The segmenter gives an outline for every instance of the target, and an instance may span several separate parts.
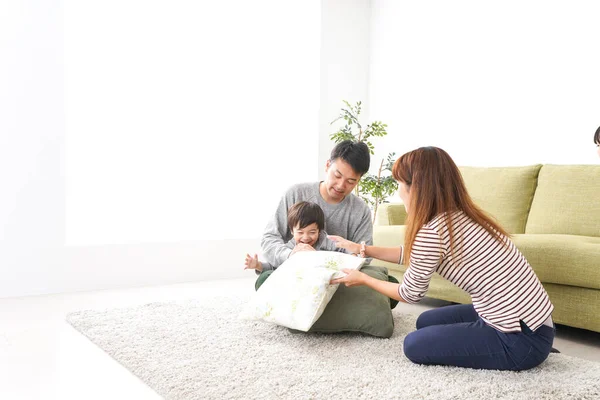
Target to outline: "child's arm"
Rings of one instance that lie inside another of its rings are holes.
[[[348,287],[365,285],[390,298],[407,303],[407,301],[400,296],[399,290],[400,284],[392,282],[384,281],[377,279],[365,274],[361,271],[348,269],[341,270],[348,275],[337,279],[330,280],[330,284],[344,284]]]
[[[254,269],[257,275],[264,271],[271,270],[275,270],[280,264],[273,264],[268,262],[262,261],[258,261],[257,253],[253,257],[248,254],[246,255],[245,268],[243,269]],[[289,249],[294,249],[295,245],[295,241],[292,239],[283,245]]]
[[[254,269],[258,273],[262,272],[264,270],[264,266],[258,259],[257,255],[255,253],[254,257],[253,257],[248,254],[246,254],[245,265],[244,269]]]
[[[275,269],[272,265],[266,262],[264,262],[258,261],[258,258],[256,254],[253,257],[248,254],[246,256],[244,269],[254,269],[256,274],[259,275],[264,271],[271,270]]]

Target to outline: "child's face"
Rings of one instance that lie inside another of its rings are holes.
[[[297,225],[292,231],[294,239],[296,243],[304,243],[314,247],[318,239],[319,235],[319,229],[316,222],[311,224],[305,227],[301,228]]]

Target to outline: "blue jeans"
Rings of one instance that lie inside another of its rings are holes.
[[[404,354],[415,363],[433,365],[449,365],[469,368],[518,371],[532,368],[542,363],[548,356],[552,347],[555,331],[553,327],[543,325],[535,331],[531,331],[523,321],[521,321],[522,332],[503,333],[488,325],[480,318],[472,304],[447,306],[424,312],[417,319],[417,330],[407,335],[404,342]]]

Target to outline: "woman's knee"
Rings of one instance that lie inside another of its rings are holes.
[[[432,312],[430,312],[434,310],[429,310],[421,313],[418,317],[416,323],[416,329],[418,330],[428,326],[437,324],[437,321],[436,321]]]
[[[406,337],[404,341],[403,348],[405,356],[411,361],[415,363],[419,363],[423,356],[422,351],[422,346],[420,343],[420,336],[417,331],[409,333]]]

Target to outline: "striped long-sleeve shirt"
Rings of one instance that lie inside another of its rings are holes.
[[[481,318],[491,326],[502,332],[514,332],[521,331],[519,320],[523,320],[531,330],[535,330],[545,322],[553,311],[553,307],[544,288],[526,259],[509,238],[505,238],[505,242],[501,242],[462,212],[454,212],[452,216],[456,261],[451,255],[448,230],[443,213],[418,230],[409,259],[409,265],[398,291],[403,300],[409,303],[415,303],[421,300],[427,292],[432,275],[436,272],[470,294],[474,308]]]

